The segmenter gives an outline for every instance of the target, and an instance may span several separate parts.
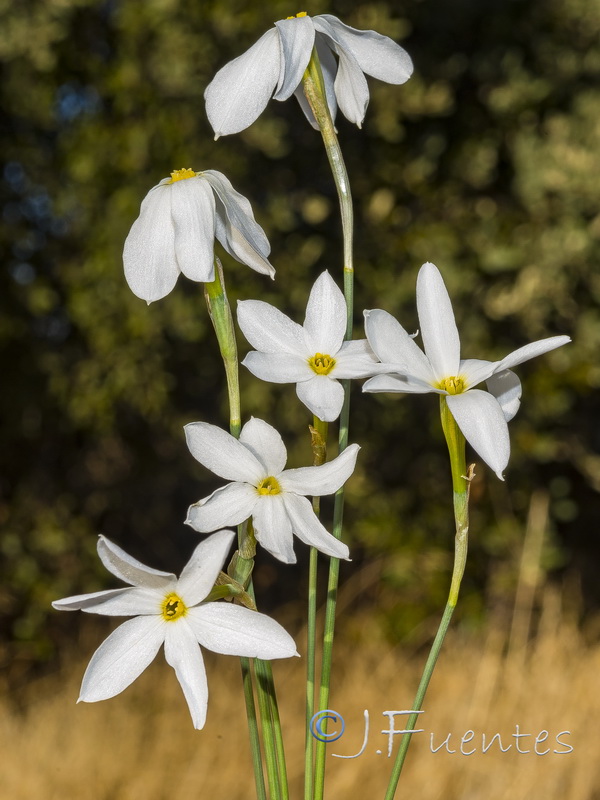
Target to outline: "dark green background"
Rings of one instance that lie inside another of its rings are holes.
[[[371,81],[371,101],[362,132],[339,118],[339,132],[354,191],[356,219],[356,319],[362,336],[361,309],[382,306],[416,331],[414,291],[417,268],[428,259],[440,266],[453,299],[466,357],[496,359],[531,340],[566,332],[574,343],[517,369],[524,383],[523,407],[511,425],[513,453],[504,485],[482,465],[473,491],[472,544],[461,608],[463,622],[481,622],[484,607],[508,608],[517,577],[523,533],[532,494],[549,492],[550,518],[542,560],[544,578],[582,587],[586,609],[598,604],[600,441],[598,406],[600,182],[597,175],[600,144],[600,5],[597,0],[408,0],[402,3],[308,2],[298,8],[283,2],[219,2],[47,0],[1,1],[0,12],[2,198],[0,304],[0,568],[1,660],[13,673],[52,654],[56,641],[73,634],[77,617],[50,611],[53,598],[115,585],[95,558],[96,534],[103,533],[154,567],[179,570],[199,538],[182,524],[187,506],[221,484],[192,459],[183,441],[182,424],[199,419],[227,425],[223,375],[199,286],[182,278],[169,297],[149,307],[132,295],[122,277],[122,245],[147,191],[174,168],[219,169],[249,198],[272,243],[275,284],[223,255],[231,298],[264,298],[301,320],[311,283],[326,267],[341,284],[341,240],[336,197],[319,136],[306,123],[295,101],[271,104],[250,130],[215,142],[204,112],[203,91],[218,68],[250,46],[274,21],[298,12],[333,13],[355,27],[375,29],[403,43],[415,61],[415,76],[402,88]],[[343,568],[343,579],[353,581],[351,611],[373,602],[373,618],[390,637],[414,634],[423,618],[443,605],[452,550],[450,482],[434,397],[362,396],[354,385],[351,440],[363,445],[345,516],[354,563]],[[292,388],[261,384],[242,369],[244,416],[258,415],[279,427],[289,445],[291,466],[309,463],[307,417]],[[301,596],[307,551],[299,542],[300,567],[287,568],[262,553],[256,578],[259,601],[265,610]]]

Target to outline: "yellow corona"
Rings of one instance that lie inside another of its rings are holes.
[[[269,476],[260,481],[257,487],[257,492],[261,495],[275,495],[281,493],[281,488],[276,478],[272,476]]]
[[[308,362],[312,370],[319,375],[327,375],[332,371],[336,363],[335,359],[328,355],[320,353],[317,353],[309,359]]]
[[[196,172],[190,168],[182,168],[184,169],[175,170],[171,172],[171,178],[169,183],[174,183],[178,181],[194,177],[196,177]]]
[[[186,615],[187,611],[187,608],[182,599],[176,593],[169,593],[164,599],[161,605],[161,609],[162,615],[165,621],[174,621]]]

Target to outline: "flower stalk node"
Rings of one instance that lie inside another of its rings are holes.
[[[327,445],[326,441],[328,425],[327,423],[322,422],[315,417],[315,422],[321,426],[322,432],[315,427],[309,425],[309,429],[311,437],[311,447],[313,454],[313,466],[319,466],[326,462],[327,454]]]
[[[228,578],[233,581],[235,585],[240,585],[244,590],[248,587],[254,566],[255,544],[253,550],[253,555],[245,556],[241,554],[239,550],[235,551],[228,568]],[[243,543],[242,548],[250,552],[250,547],[243,548],[247,541],[247,537]]]

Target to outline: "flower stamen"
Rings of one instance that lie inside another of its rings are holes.
[[[171,178],[169,182],[171,184],[181,180],[196,177],[196,172],[190,168],[182,168],[182,169],[171,171]]]
[[[275,495],[281,493],[281,488],[279,483],[276,478],[272,476],[269,476],[260,481],[257,487],[256,486],[258,494],[263,495]]]
[[[336,363],[335,359],[328,355],[320,353],[317,353],[309,359],[307,360],[312,370],[319,375],[327,375],[332,371]]]
[[[459,394],[464,392],[466,388],[464,378],[452,376],[444,379],[440,382],[439,387],[447,392],[448,394],[453,395]]]
[[[176,593],[169,593],[164,599],[161,605],[161,611],[164,621],[173,621],[179,619],[187,614],[187,608],[182,599]]]
[[[303,11],[299,12],[295,15],[290,16],[286,17],[287,20],[291,19],[300,18],[308,16],[307,12]]]

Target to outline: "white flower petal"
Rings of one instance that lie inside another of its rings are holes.
[[[221,569],[231,548],[236,533],[230,530],[220,530],[201,542],[195,549],[191,557],[183,569],[175,591],[181,597],[188,608],[200,602],[207,597],[214,585]]]
[[[467,389],[473,388],[486,379],[495,371],[496,363],[484,360],[476,359],[466,359],[460,361],[459,372],[459,376],[465,381],[465,385]]]
[[[262,274],[266,274],[273,278],[276,272],[267,259],[270,252],[270,246],[262,228],[256,223],[249,201],[234,189],[226,177],[220,173],[212,170],[206,170],[201,174],[211,185],[215,192],[215,235],[224,248],[237,260]]]
[[[367,339],[344,342],[335,357],[336,364],[330,375],[336,379],[349,379],[370,377],[376,374],[387,374],[390,370],[390,364],[380,364]]]
[[[261,353],[277,353],[286,352],[305,359],[311,356],[306,346],[303,328],[273,306],[263,301],[252,300],[238,301],[237,315],[238,323],[248,342]]]
[[[517,412],[520,406],[522,390],[521,383],[517,375],[510,370],[504,370],[490,376],[486,382],[488,390],[496,399],[499,403],[502,409],[505,418],[507,422],[513,419]]]
[[[283,101],[289,98],[301,82],[305,71],[310,59],[315,37],[315,32],[312,20],[309,16],[282,20],[275,23],[280,39],[281,64],[278,84],[273,99]]]
[[[338,540],[325,529],[315,514],[308,499],[288,492],[284,497],[285,506],[292,523],[294,533],[302,541],[310,546],[314,547],[326,555],[343,559],[349,559],[349,550],[346,544]]]
[[[240,434],[240,442],[251,451],[263,466],[268,476],[277,476],[285,467],[287,459],[287,453],[282,438],[275,428],[258,418],[252,418],[243,427]]]
[[[140,214],[132,226],[125,242],[123,256],[125,275],[128,285],[134,294],[150,303],[167,295],[174,287],[180,273],[175,254],[175,236],[171,213],[171,187],[159,184],[150,191],[142,203]]]
[[[420,269],[417,280],[417,307],[424,348],[437,380],[458,376],[460,357],[460,341],[449,296],[440,272],[432,263],[426,263]]]
[[[249,267],[260,274],[267,275],[274,280],[275,270],[266,257],[255,248],[249,240],[247,230],[240,231],[236,227],[221,223],[227,216],[223,213],[224,207],[217,198],[216,209],[217,213],[216,220],[216,237],[228,253],[241,263]]]
[[[121,616],[154,615],[160,613],[160,604],[162,597],[162,592],[144,587],[128,587],[123,589],[104,591],[67,598],[53,603],[53,607],[59,610],[81,610],[88,613],[95,613],[110,616]],[[167,587],[162,591],[167,591]]]
[[[378,359],[371,347],[367,339],[360,339],[358,340],[345,341],[336,355],[336,359],[342,355],[350,357],[360,356],[361,357],[366,357],[378,364]]]
[[[265,615],[237,605],[219,602],[211,602],[190,610],[187,619],[198,641],[202,646],[216,653],[266,659],[277,659],[297,655],[294,641],[279,623]]]
[[[392,373],[375,376],[367,381],[362,388],[363,392],[377,393],[382,392],[409,393],[428,393],[435,392],[440,394],[445,393],[440,390],[434,389],[430,384],[418,382],[411,376],[406,376],[399,374]]]
[[[515,366],[566,344],[571,341],[570,337],[562,335],[551,337],[531,343],[520,348],[513,352],[497,363],[495,371],[498,372]]]
[[[223,173],[211,169],[201,172],[202,177],[212,186],[217,198],[221,200],[227,212],[225,223],[233,226],[246,233],[246,237],[256,251],[266,257],[270,252],[270,245],[267,237],[260,225],[256,223],[250,201],[243,195],[236,190],[228,179]]]
[[[362,71],[380,80],[393,84],[401,84],[407,81],[413,73],[413,67],[412,60],[405,50],[388,37],[371,30],[357,30],[343,23],[337,17],[327,14],[314,17],[314,25],[317,30],[321,30],[322,20],[326,20],[334,31],[339,44],[344,46],[356,59]]]
[[[370,96],[367,83],[364,75],[353,56],[341,49],[337,49],[339,60],[338,69],[334,85],[337,100],[340,109],[346,118],[361,128],[369,101]]]
[[[98,541],[97,548],[100,559],[107,570],[120,579],[134,586],[142,586],[148,588],[163,589],[177,579],[174,574],[153,569],[141,563],[105,537],[100,535]]]
[[[288,470],[284,471],[278,478],[280,484],[284,492],[302,495],[320,496],[334,493],[342,486],[354,471],[356,460],[360,447],[356,444],[351,444],[339,455],[334,459],[320,466],[314,466]]]
[[[79,701],[88,702],[95,702],[107,699],[120,693],[132,683],[147,667],[152,662],[164,640],[166,622],[159,616],[139,616],[122,623],[102,644],[92,657],[83,678]]]
[[[364,310],[366,336],[371,347],[381,361],[391,365],[397,365],[397,371],[419,379],[427,384],[432,384],[436,379],[429,360],[413,339],[392,315],[382,309]]]
[[[313,374],[311,379],[296,384],[296,392],[299,399],[312,413],[320,419],[327,422],[335,421],[340,415],[344,399],[344,389],[338,381],[326,375]]]
[[[229,433],[214,425],[202,422],[188,424],[184,426],[187,445],[193,457],[214,473],[227,480],[239,481],[256,485],[264,476],[263,468],[254,455]]]
[[[166,623],[165,648],[165,657],[168,664],[173,667],[185,697],[195,729],[199,730],[203,728],[205,724],[208,700],[208,688],[203,658],[194,631],[187,618]]]
[[[334,357],[342,345],[346,329],[347,315],[347,306],[343,294],[327,271],[321,274],[312,287],[307,305],[304,327],[307,348],[312,356],[317,353],[329,355]]]
[[[285,510],[282,493],[277,495],[264,495],[259,497],[252,514],[255,534],[257,540],[261,546],[282,562],[290,564],[296,562],[293,546],[293,539],[291,523]]]
[[[307,359],[288,353],[266,353],[254,351],[250,351],[241,363],[254,375],[261,380],[280,384],[297,382],[311,379],[315,374],[309,365]]]
[[[209,121],[217,137],[238,132],[252,124],[264,109],[274,90],[278,80],[280,71],[280,42],[278,30],[274,28],[266,33],[246,52],[220,69],[205,90],[206,110]]]
[[[103,602],[107,601],[112,598],[117,598],[126,593],[132,591],[132,587],[127,587],[111,590],[104,590],[96,592],[66,597],[52,602],[52,607],[60,611],[66,611],[81,610],[86,611],[101,606]]]
[[[502,481],[502,473],[507,466],[510,454],[510,443],[507,424],[499,403],[492,395],[487,392],[475,389],[461,394],[446,396],[448,406],[464,436],[479,455],[492,469]]]
[[[256,489],[245,483],[230,483],[214,492],[208,497],[190,506],[187,513],[185,523],[198,532],[210,532],[227,526],[240,524],[250,516],[258,497]]]
[[[171,211],[175,237],[174,244],[178,267],[186,277],[194,281],[205,282],[214,280],[215,199],[212,188],[208,182],[199,177],[193,177],[174,182],[170,187],[171,195]]]
[[[362,70],[351,51],[347,49],[342,41],[338,38],[337,31],[326,18],[326,14],[313,19],[317,33],[317,39],[322,36],[334,52],[338,55],[339,61],[334,87],[339,107],[346,118],[361,127],[369,100],[369,92],[367,83]]]

